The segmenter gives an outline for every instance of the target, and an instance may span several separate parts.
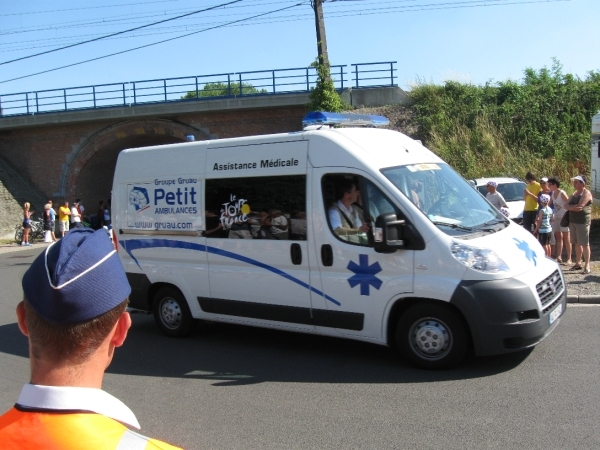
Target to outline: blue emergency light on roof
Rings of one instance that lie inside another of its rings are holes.
[[[389,121],[386,117],[374,115],[344,114],[328,112],[309,112],[304,118],[302,122],[304,127],[319,125],[357,126],[362,126],[377,127],[389,125]]]

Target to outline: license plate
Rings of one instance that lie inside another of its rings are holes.
[[[550,313],[549,318],[549,324],[551,324],[561,315],[563,307],[562,303],[558,303],[560,304]]]

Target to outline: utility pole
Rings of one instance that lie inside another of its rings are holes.
[[[318,54],[318,59],[319,63],[325,65],[329,68],[329,62],[327,48],[324,19],[322,5],[325,0],[311,0],[311,6],[313,7],[315,14],[315,20],[317,40]]]

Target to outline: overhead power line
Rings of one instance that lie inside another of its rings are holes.
[[[54,10],[36,11],[30,11],[22,13],[16,13],[0,14],[0,17],[12,16],[37,14],[43,14],[59,12],[63,12],[85,10],[95,9],[127,6],[144,5],[155,3],[163,3],[181,1],[179,0],[155,0],[157,1],[152,1],[132,3],[119,4],[96,6],[90,6],[78,8],[71,8]]]
[[[3,65],[43,55],[93,42],[123,34],[174,20],[212,10],[243,1],[244,0],[233,0],[233,1],[204,9],[195,11],[171,18],[144,25],[130,29],[121,31],[95,38],[85,41],[46,51],[26,56],[3,62],[0,62],[0,65]]]
[[[528,0],[524,1],[510,0],[479,0],[461,1],[395,6],[380,9],[371,7],[361,10],[338,8],[345,3],[349,6],[373,4],[378,5],[418,2],[422,0],[393,0],[384,2],[369,0],[336,0],[336,2],[327,2],[331,10],[327,14],[328,19],[395,13],[400,13],[435,10],[512,5],[518,5],[538,3],[548,3],[572,1],[573,0]],[[224,22],[196,31],[172,38],[99,57],[11,79],[0,81],[1,84],[82,64],[155,45],[217,28],[263,25],[302,20],[314,20],[314,14],[298,14],[268,18],[266,16],[309,3],[305,1],[280,9],[234,21]],[[148,29],[142,36],[150,36],[156,34],[172,34],[177,31],[166,31],[169,27],[164,27],[165,31],[150,33]],[[194,27],[210,25],[210,23],[186,25],[186,29],[194,29]],[[132,37],[122,35],[111,39],[127,39]],[[245,6],[235,5],[227,8],[242,8]]]
[[[246,18],[240,19],[223,24],[211,27],[179,36],[152,43],[102,56],[74,63],[51,69],[46,70],[31,74],[10,79],[2,81],[0,83],[1,84],[42,74],[47,73],[66,68],[118,55],[160,44],[203,32],[231,25],[237,23],[242,22],[286,10],[306,4],[303,1],[294,5],[267,12],[259,14]]]
[[[52,21],[48,24],[29,27],[5,28],[0,29],[0,36],[6,35],[27,33],[43,31],[52,31],[64,29],[97,26],[106,26],[119,22],[122,24],[136,24],[141,22],[141,19],[166,16],[167,12],[163,10],[145,11],[135,14],[129,13],[112,16],[63,22],[58,22]],[[263,0],[245,0],[244,5],[233,5],[221,7],[224,12],[230,9],[246,9],[258,6],[262,6],[285,3],[293,3],[292,0],[267,1]],[[185,13],[190,12],[195,10],[189,8],[171,9],[170,14]]]
[[[423,0],[393,0],[389,1],[357,0],[336,0],[336,2],[327,2],[327,17],[332,18],[359,16],[389,13],[400,13],[415,10],[423,11],[443,9],[452,9],[474,7],[514,5],[522,5],[530,3],[572,1],[570,0],[537,0],[533,1],[497,0],[462,2],[418,4],[382,7],[386,5],[396,5],[400,3],[415,3]],[[0,53],[46,48],[74,43],[81,39],[103,37],[97,33],[51,38],[0,43]],[[221,23],[213,20],[206,23],[203,18],[202,23],[191,23],[180,26],[162,27],[154,27],[150,30],[146,29],[143,33],[137,33],[126,36],[120,35],[105,39],[126,39],[157,35],[172,34],[183,31],[193,30],[200,27],[211,26],[216,23]],[[287,17],[282,16],[280,20],[264,20],[254,21],[250,24],[245,23],[232,26],[242,26],[288,22]],[[94,22],[77,22],[73,27],[85,26],[89,29],[94,23],[98,26],[105,26],[106,22],[96,21]],[[253,0],[246,0],[245,4],[223,7],[222,10],[231,9],[241,9],[255,6],[250,4]],[[210,18],[225,16],[229,17],[242,14],[237,13],[217,14],[213,13]],[[312,17],[309,13],[292,16],[298,20],[303,20]],[[193,17],[187,17],[180,20],[198,20]],[[145,15],[145,17],[151,17],[157,14]],[[356,10],[358,4],[362,9]],[[270,4],[283,2],[270,2]],[[34,44],[38,42],[44,45]]]

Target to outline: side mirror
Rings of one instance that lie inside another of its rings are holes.
[[[384,213],[377,217],[375,223],[375,227],[373,231],[374,243],[374,248],[376,252],[383,253],[394,253],[397,249],[405,247],[403,236],[403,228],[405,225],[405,220],[398,220],[396,214],[392,213]]]

